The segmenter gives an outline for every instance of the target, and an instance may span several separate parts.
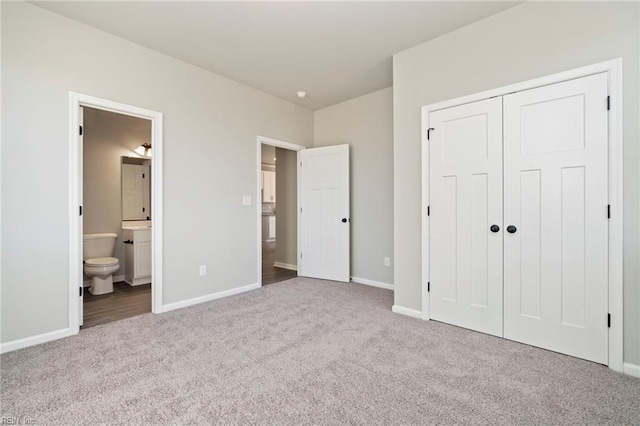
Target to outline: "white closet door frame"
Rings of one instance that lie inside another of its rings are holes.
[[[470,95],[425,106],[422,107],[422,255],[422,320],[430,320],[428,283],[430,279],[429,262],[429,219],[427,210],[429,203],[429,147],[428,143],[429,113],[448,108],[507,94],[549,85],[596,74],[606,72],[608,77],[608,92],[610,99],[610,108],[608,120],[609,184],[609,203],[611,207],[611,217],[609,223],[609,267],[608,300],[611,323],[608,334],[608,350],[609,368],[623,373],[623,156],[622,97],[622,57],[584,67]]]

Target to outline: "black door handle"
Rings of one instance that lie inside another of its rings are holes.
[[[507,232],[512,233],[510,234],[516,233],[517,229],[515,226],[511,225],[510,224],[507,228]]]
[[[347,221],[347,218],[342,218],[341,222],[342,221],[344,223],[348,222]]]
[[[131,240],[127,240],[122,242],[125,244],[133,244],[135,243]]]
[[[499,232],[500,228],[499,226],[494,224],[490,228],[491,232],[495,233]]]

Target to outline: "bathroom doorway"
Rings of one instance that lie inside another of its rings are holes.
[[[71,118],[70,156],[75,167],[71,167],[70,208],[70,327],[77,332],[82,329],[150,312],[161,313],[161,275],[162,163],[162,114],[71,92],[70,112]]]
[[[150,120],[84,106],[83,113],[83,314],[82,329],[142,314],[151,312],[151,232],[152,228],[151,187],[153,172],[151,165],[152,152]]]
[[[297,258],[298,254],[297,239],[297,221],[298,217],[297,196],[297,152],[305,147],[258,136],[258,163],[259,191],[257,201],[259,216],[259,258],[259,281],[262,285],[266,285],[290,279],[297,276]]]

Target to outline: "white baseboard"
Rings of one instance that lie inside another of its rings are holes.
[[[624,374],[635,377],[640,378],[640,365],[625,362],[623,365],[623,370]]]
[[[28,347],[40,344],[59,339],[73,335],[74,333],[68,328],[58,330],[29,337],[7,342],[0,344],[0,353],[5,353]]]
[[[124,281],[124,275],[120,275],[116,276],[113,276],[113,282],[120,282]],[[87,280],[84,280],[83,283],[83,287],[90,287],[91,285],[91,279]]]
[[[234,295],[256,289],[262,286],[258,283],[248,285],[215,293],[178,302],[163,305],[161,312],[166,312],[214,300]]]
[[[420,311],[396,305],[392,305],[392,310],[393,312],[415,318],[421,319],[422,317],[422,312]]]
[[[282,268],[285,269],[290,270],[297,271],[297,265],[290,264],[279,262],[274,262],[274,267]]]
[[[390,290],[394,290],[394,285],[392,284],[376,281],[363,278],[355,277],[351,277],[351,280],[356,283],[372,286],[376,287]]]

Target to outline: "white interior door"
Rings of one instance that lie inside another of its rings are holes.
[[[302,150],[298,152],[299,172],[299,230],[300,234],[298,274],[303,276],[347,282],[350,280],[350,210],[349,187],[349,147],[347,144]]]
[[[504,234],[504,337],[601,363],[607,364],[608,238],[607,206],[608,202],[607,74],[591,76],[504,96],[504,225],[515,227]]]
[[[430,136],[430,289],[430,318],[502,337],[502,98],[495,98],[434,112],[429,115],[429,124],[433,129]]]

